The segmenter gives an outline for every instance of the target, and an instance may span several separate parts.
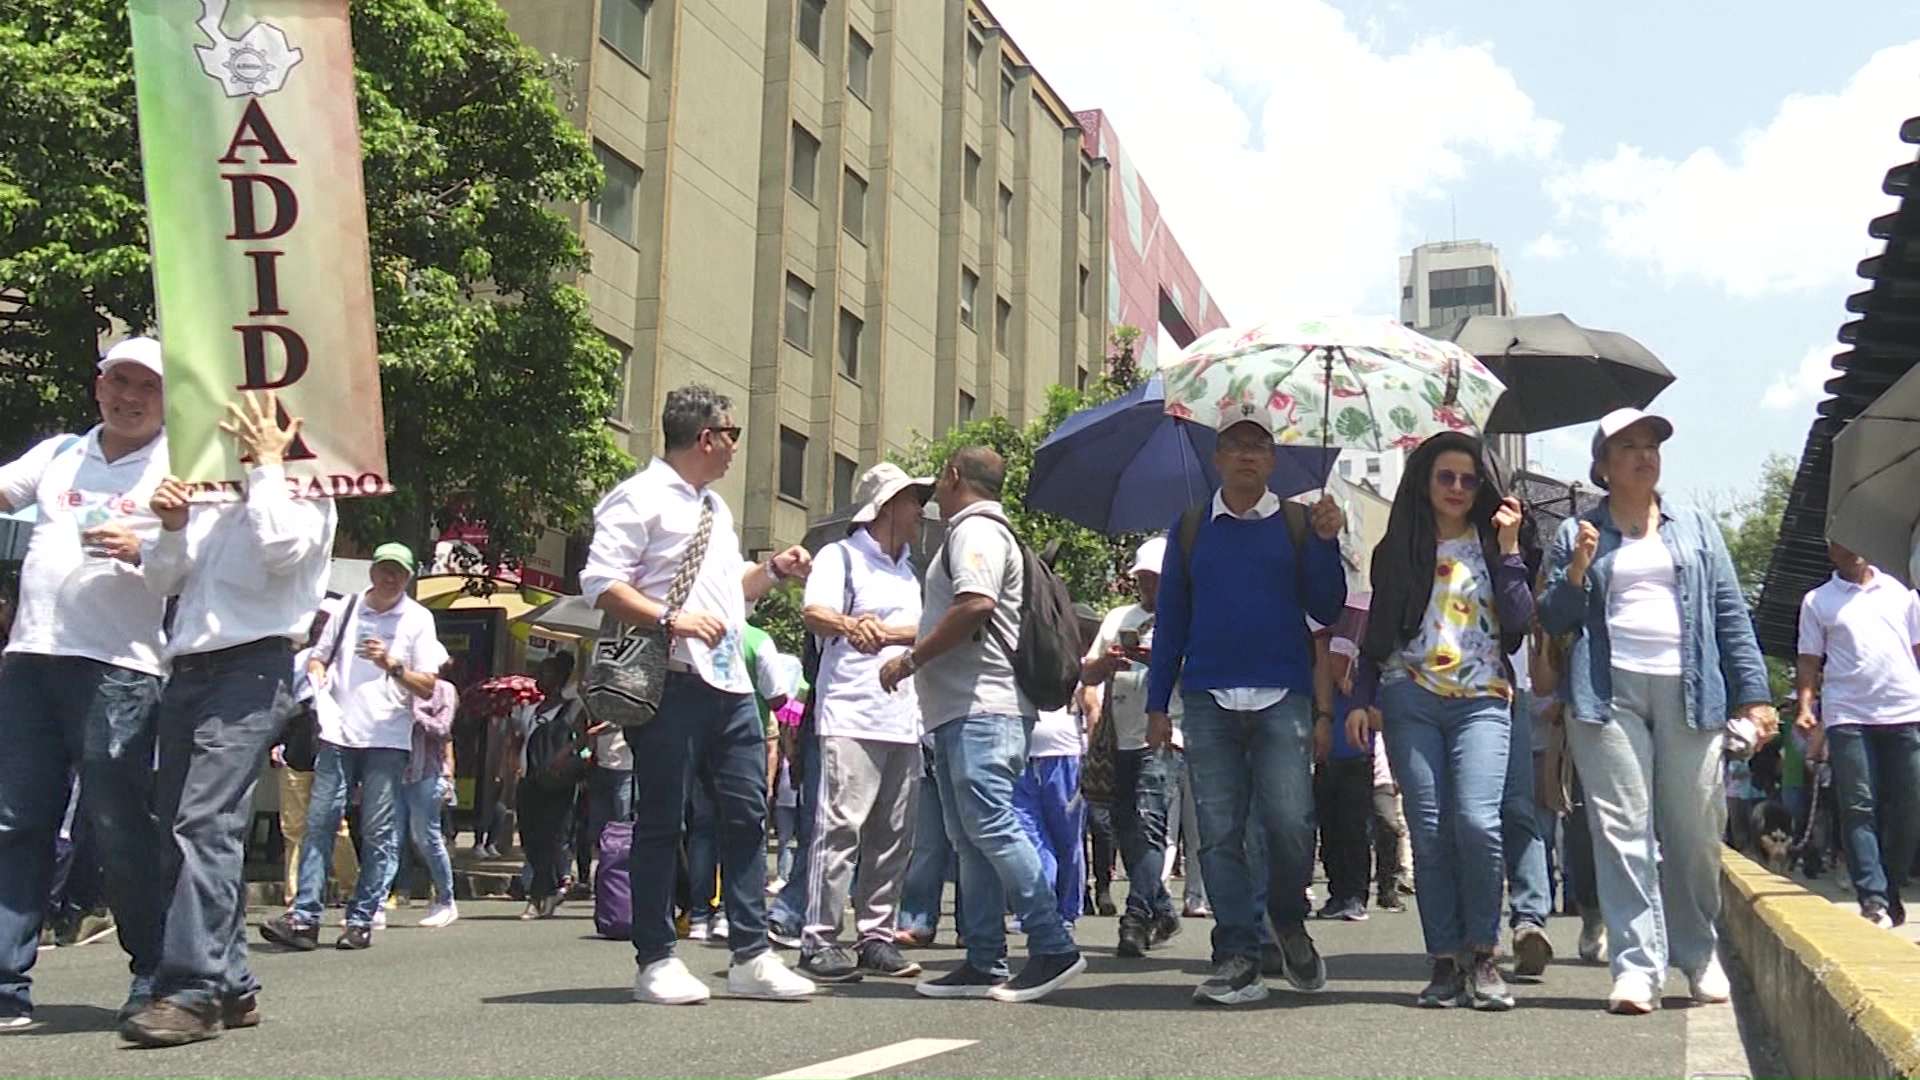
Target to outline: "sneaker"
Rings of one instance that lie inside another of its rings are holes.
[[[131,981],[128,994],[117,1014],[118,1021],[123,1023],[145,1010],[152,1003],[152,989],[153,981],[151,976],[134,976]]]
[[[1286,978],[1286,961],[1278,943],[1262,943],[1258,964],[1261,975],[1267,978]]]
[[[1181,916],[1185,918],[1207,919],[1212,917],[1210,906],[1203,902],[1188,901],[1183,904]]]
[[[1156,947],[1165,943],[1180,934],[1182,927],[1181,919],[1170,911],[1157,914],[1151,923],[1150,945]]]
[[[1106,885],[1101,885],[1096,888],[1094,909],[1099,917],[1114,917],[1117,913],[1118,909],[1111,895],[1110,886]]]
[[[768,882],[766,889],[766,895],[773,898],[783,892],[786,886],[785,879],[776,877]]]
[[[24,1031],[35,1026],[35,1022],[30,1014],[11,1014],[0,1017],[0,1033]]]
[[[1310,937],[1302,927],[1282,933],[1279,945],[1282,955],[1284,976],[1294,989],[1303,992],[1316,992],[1324,988],[1327,980],[1326,965]]]
[[[1367,921],[1369,917],[1364,900],[1357,898],[1347,900],[1337,916],[1342,920],[1349,922],[1362,922]]]
[[[228,1030],[233,1030],[258,1026],[262,1019],[257,992],[236,997],[223,999],[221,1005],[221,1026]]]
[[[1130,910],[1126,915],[1122,916],[1118,928],[1118,943],[1115,955],[1124,958],[1138,958],[1143,956],[1149,947],[1150,930],[1143,918]]]
[[[1006,1003],[1025,1003],[1039,1000],[1065,984],[1086,969],[1086,961],[1077,950],[1071,953],[1037,956],[1031,956],[1018,974],[1012,979],[988,990],[988,996],[994,1000]]]
[[[775,945],[787,949],[800,949],[803,944],[802,936],[798,931],[786,925],[769,919],[768,928],[768,939]],[[688,936],[693,939],[691,931]]]
[[[906,978],[918,975],[922,970],[921,965],[905,958],[898,947],[891,942],[874,940],[861,943],[857,950],[859,968],[863,971],[890,978]]]
[[[935,940],[935,934],[932,930],[918,929],[902,929],[895,930],[894,941],[897,946],[903,947],[922,948],[931,947]]]
[[[1466,1002],[1469,996],[1464,977],[1456,960],[1452,957],[1433,958],[1431,978],[1428,985],[1419,992],[1416,998],[1417,1005],[1424,1008],[1455,1008]]]
[[[1515,961],[1514,973],[1517,977],[1532,978],[1541,977],[1554,956],[1554,951],[1549,937],[1542,927],[1524,923],[1513,931],[1512,946]]]
[[[717,912],[710,921],[708,939],[713,942],[726,943],[730,936],[730,925],[725,915]]]
[[[290,914],[282,914],[260,924],[259,929],[264,940],[297,951],[312,951],[318,947],[318,926],[301,921]]]
[[[1470,994],[1472,1008],[1481,1011],[1508,1011],[1514,1006],[1514,999],[1496,964],[1494,951],[1489,950],[1475,952],[1471,959],[1471,967],[1466,974],[1467,987]]]
[[[1892,929],[1894,924],[1884,905],[1874,902],[1869,902],[1861,905],[1861,913],[1863,918],[1884,929]]]
[[[1620,1015],[1647,1015],[1659,1007],[1659,999],[1643,977],[1631,974],[1623,974],[1615,979],[1607,1001],[1608,1012]]]
[[[593,890],[591,884],[585,881],[580,881],[571,885],[565,890],[564,900],[575,902],[585,902],[593,899]]]
[[[138,1045],[152,1047],[176,1046],[216,1038],[222,1031],[221,1021],[212,1011],[189,1008],[176,1002],[163,1000],[153,1003],[121,1025],[120,1031],[123,1038]]]
[[[1394,892],[1382,892],[1377,898],[1375,906],[1384,912],[1398,914],[1407,912],[1407,907],[1396,891]]]
[[[817,982],[826,983],[851,983],[861,981],[862,973],[852,954],[845,948],[836,944],[829,944],[814,950],[804,952],[799,965],[800,972]]]
[[[633,999],[638,1002],[665,1005],[683,1005],[705,1002],[710,997],[710,990],[704,982],[692,975],[683,962],[676,957],[668,957],[645,966],[637,974],[632,993]]]
[[[337,950],[364,950],[371,947],[372,928],[367,926],[349,925],[345,926],[335,944]]]
[[[791,970],[771,951],[759,953],[745,962],[731,964],[727,977],[728,992],[734,996],[762,999],[795,999],[813,994],[817,988],[813,981]]]
[[[1697,1004],[1721,1004],[1730,1000],[1731,992],[1730,982],[1718,959],[1714,956],[1702,971],[1688,974],[1690,996]]]
[[[436,929],[448,926],[459,919],[457,904],[451,901],[435,903],[417,925],[424,928]]]
[[[98,942],[115,933],[116,923],[110,912],[102,910],[88,913],[80,918],[75,928],[73,944],[82,946]]]
[[[915,991],[922,996],[939,999],[968,998],[987,998],[992,990],[1002,985],[1007,981],[1006,977],[982,972],[965,961],[946,974],[935,978],[921,980],[915,986]]]
[[[1236,955],[1228,957],[1216,963],[1211,976],[1196,988],[1193,999],[1197,1003],[1228,1006],[1246,1004],[1263,1000],[1268,996],[1268,989],[1262,979],[1260,965],[1250,958]]]
[[[1316,919],[1329,920],[1340,918],[1344,912],[1346,905],[1345,901],[1338,898],[1330,897],[1325,903],[1315,914]]]
[[[376,909],[371,922],[371,929],[376,930],[384,930],[387,926],[387,914],[385,908]]]
[[[700,942],[706,942],[711,938],[711,932],[712,918],[692,918],[689,930],[686,936],[689,941]]]
[[[1582,912],[1582,928],[1578,943],[1578,956],[1584,962],[1592,964],[1605,964],[1608,959],[1608,948],[1606,928],[1600,913],[1596,912]]]

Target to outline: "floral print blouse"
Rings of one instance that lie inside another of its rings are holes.
[[[1493,582],[1477,533],[1471,532],[1458,539],[1439,542],[1434,582],[1427,610],[1418,635],[1402,650],[1398,666],[1421,687],[1437,695],[1450,698],[1495,697],[1511,701],[1513,693],[1501,656],[1499,624],[1495,613]]]

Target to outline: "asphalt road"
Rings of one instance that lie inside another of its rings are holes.
[[[1557,961],[1541,984],[1516,986],[1519,1008],[1503,1015],[1417,1010],[1411,1002],[1425,976],[1416,915],[1379,915],[1362,924],[1314,924],[1332,976],[1326,992],[1305,996],[1279,989],[1263,1004],[1223,1011],[1190,1004],[1191,989],[1204,975],[1209,922],[1189,922],[1187,932],[1141,961],[1113,957],[1114,919],[1089,919],[1078,935],[1091,960],[1088,973],[1043,1002],[1025,1005],[922,1000],[905,981],[870,981],[789,1004],[726,999],[723,948],[683,943],[683,956],[717,991],[706,1006],[666,1008],[631,1003],[632,955],[627,945],[594,939],[586,905],[568,905],[556,920],[522,925],[508,902],[473,902],[457,925],[439,932],[412,927],[423,909],[400,910],[369,952],[290,954],[255,949],[266,1023],[195,1046],[163,1050],[126,1049],[115,1034],[112,1013],[125,990],[124,959],[112,943],[42,952],[36,976],[39,1028],[0,1037],[0,1075],[124,1077],[376,1076],[391,1077],[765,1077],[798,1072],[800,1077],[1239,1077],[1656,1077],[1747,1074],[1732,1009],[1687,1008],[1677,976],[1663,1010],[1645,1018],[1609,1017],[1600,1007],[1609,983],[1604,969]],[[935,1047],[920,1044],[864,1059],[864,1066],[806,1068],[920,1038],[965,1043],[912,1061],[900,1060]],[[960,962],[957,950],[938,946],[915,954],[936,971]],[[1569,954],[1578,922],[1556,919],[1552,934]]]

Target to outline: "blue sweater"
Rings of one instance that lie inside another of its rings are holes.
[[[1166,711],[1176,679],[1186,692],[1241,688],[1282,688],[1303,693],[1312,693],[1312,650],[1306,616],[1330,626],[1340,617],[1346,598],[1346,577],[1336,541],[1323,540],[1309,531],[1304,553],[1296,553],[1283,512],[1254,522],[1225,516],[1203,520],[1195,539],[1190,580],[1178,541],[1177,521],[1167,546],[1156,605],[1156,622],[1146,706],[1151,711]]]

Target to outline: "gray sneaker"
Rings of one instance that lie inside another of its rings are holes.
[[[1194,1002],[1227,1006],[1246,1004],[1266,999],[1269,990],[1262,980],[1257,962],[1250,958],[1235,955],[1216,962],[1212,975],[1195,990]]]
[[[1481,1011],[1507,1011],[1514,1007],[1515,1001],[1495,961],[1495,955],[1491,950],[1475,952],[1471,958],[1471,966],[1465,974],[1472,1008]]]

